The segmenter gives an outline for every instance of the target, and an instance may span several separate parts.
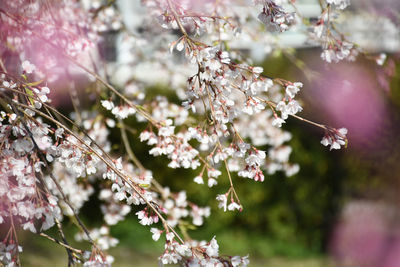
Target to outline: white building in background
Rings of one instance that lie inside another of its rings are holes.
[[[379,53],[380,52],[392,53],[400,50],[400,32],[399,27],[383,14],[377,15],[364,9],[370,6],[385,9],[392,8],[395,12],[400,13],[400,0],[352,0],[351,5],[347,8],[349,11],[345,10],[343,15],[339,18],[342,26],[342,31],[352,37],[351,41],[355,42],[368,51]],[[140,28],[146,12],[145,8],[140,4],[140,0],[119,0],[118,5],[123,17],[124,22],[128,28],[134,31]],[[295,27],[286,32],[279,34],[279,43],[281,47],[291,47],[296,48],[313,47],[312,44],[306,43],[307,37],[306,33],[307,29]],[[313,18],[317,19],[321,12],[318,0],[297,0],[296,5],[301,16],[308,18]],[[234,43],[236,48],[255,50],[252,54],[256,54],[258,58],[263,51],[262,47],[266,47],[262,42],[256,43],[252,40],[247,42],[242,39],[240,43]],[[284,6],[290,11],[294,11],[291,6]],[[244,3],[251,2],[251,0],[245,0]],[[235,7],[239,12],[241,7]],[[254,9],[255,14],[260,10]],[[286,2],[278,0],[274,2]],[[263,53],[268,53],[268,50]],[[352,12],[355,11],[356,15]]]
[[[367,12],[366,7],[367,2],[372,3],[379,0],[352,0],[350,6],[345,9],[343,13],[338,19],[341,31],[345,34],[349,36],[350,40],[354,42],[367,51],[374,53],[393,53],[400,50],[400,34],[399,27],[389,18],[382,15],[377,15],[372,12]],[[238,39],[230,42],[231,47],[234,48],[247,51],[255,61],[261,61],[272,51],[272,47],[277,46],[284,48],[312,48],[318,46],[309,41],[308,30],[301,22],[298,27],[295,25],[285,32],[277,34],[271,34],[267,32],[257,40],[246,36],[245,30]],[[127,81],[128,77],[137,77],[148,83],[166,81],[171,79],[167,70],[161,65],[156,62],[151,62],[141,63],[139,59],[135,59],[127,57],[128,53],[123,53],[124,49],[131,49],[128,47],[122,47],[117,37],[116,42],[116,51],[115,66],[119,66],[113,70],[112,78],[116,84],[123,84]],[[146,31],[143,27],[147,12],[145,8],[141,5],[140,0],[118,0],[117,4],[122,16],[123,22],[132,33],[137,33],[142,30]],[[321,10],[318,0],[297,0],[296,5],[298,13],[303,17],[317,20]],[[144,45],[144,52],[149,51],[155,51],[151,48],[159,41],[166,42],[164,39],[157,40],[157,36],[154,42]],[[187,68],[178,71],[185,77],[185,73],[189,75],[195,71]],[[136,64],[133,70],[129,68],[128,62],[136,60]],[[293,7],[289,5],[283,5],[289,11],[294,11]],[[256,18],[260,10],[254,7],[254,15]],[[239,15],[242,6],[235,6]],[[397,0],[380,0],[381,3],[393,1]],[[157,71],[157,81],[152,76]],[[251,0],[243,0],[243,5],[247,2],[251,2]],[[171,39],[167,41],[168,42],[176,41]],[[398,0],[398,6],[400,7],[400,0]],[[286,2],[282,1],[276,0],[276,2]],[[175,67],[179,68],[179,64]]]

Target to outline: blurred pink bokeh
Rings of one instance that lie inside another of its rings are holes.
[[[395,217],[396,211],[395,207],[382,203],[371,201],[353,201],[346,204],[341,217],[332,235],[330,246],[330,252],[333,257],[340,266],[371,267],[393,267],[400,266],[400,229]]]
[[[385,101],[382,95],[382,91],[377,87],[377,83],[370,72],[362,66],[358,64],[348,64],[344,63],[338,64],[332,64],[328,67],[324,66],[321,64],[318,68],[323,70],[317,80],[313,84],[307,93],[309,102],[319,111],[317,116],[320,121],[328,121],[330,125],[337,128],[344,127],[349,130],[348,138],[350,146],[358,148],[364,147],[373,148],[377,148],[382,132],[383,125],[387,116]]]

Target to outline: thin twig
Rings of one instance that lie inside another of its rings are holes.
[[[39,234],[39,235],[48,239],[64,247],[69,250],[76,252],[74,253],[82,254],[85,252],[82,250],[77,249],[69,245],[54,238],[42,232],[42,233]]]

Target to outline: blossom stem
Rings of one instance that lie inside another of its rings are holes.
[[[168,5],[171,10],[180,30],[184,35],[188,37],[188,35],[181,22],[179,19],[179,16],[176,11],[174,6],[171,2],[171,0],[167,0]]]
[[[69,250],[79,254],[83,254],[84,252],[84,251],[74,248],[67,244],[48,235],[44,233],[40,233],[39,235],[48,239],[64,247]]]
[[[327,130],[327,126],[309,120],[294,114],[289,115],[297,119],[315,126],[321,128],[325,130]],[[275,112],[276,105],[277,104],[271,101],[266,100],[259,97],[257,97],[257,99],[269,105],[271,109]]]
[[[120,119],[119,118],[119,123],[121,131],[121,135],[124,145],[129,157],[136,166],[144,172],[146,169],[139,160],[134,153],[129,143],[128,137],[126,131],[126,127],[122,120]],[[165,194],[164,190],[162,187],[155,179],[152,179],[151,182],[161,194],[164,198]]]

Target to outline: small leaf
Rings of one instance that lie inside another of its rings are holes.
[[[38,85],[42,83],[43,82],[43,78],[42,80],[34,82],[28,83],[27,84],[28,86],[33,87]]]

